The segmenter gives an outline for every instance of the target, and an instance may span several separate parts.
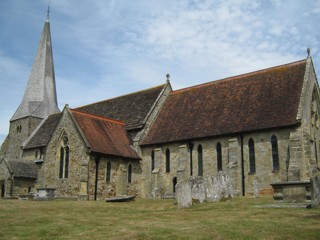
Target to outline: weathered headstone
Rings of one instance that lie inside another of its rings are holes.
[[[182,181],[177,184],[176,191],[176,198],[179,208],[183,208],[190,207],[193,203],[214,202],[221,201],[219,200],[233,197],[234,193],[230,178],[226,174],[219,172],[217,176],[197,177],[190,177],[189,179]]]
[[[187,208],[191,206],[192,204],[192,196],[191,192],[192,190],[191,186],[190,181],[186,180],[188,181],[183,181],[179,183],[177,183],[176,188],[176,197],[179,209],[180,208]]]
[[[253,196],[256,198],[260,197],[259,196],[259,192],[258,181],[256,180],[254,180],[252,184],[253,186]]]
[[[312,208],[320,208],[320,176],[317,176],[311,179],[311,204]]]

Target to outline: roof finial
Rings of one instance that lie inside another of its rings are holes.
[[[170,73],[166,74],[167,80],[167,82],[170,82],[170,74],[168,74]]]
[[[307,48],[308,58],[310,58],[311,53],[311,49],[309,48]]]
[[[48,3],[47,16],[47,20],[45,21],[49,22],[50,6],[50,2],[52,1],[49,0]]]

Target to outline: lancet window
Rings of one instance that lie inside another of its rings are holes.
[[[69,172],[69,154],[70,150],[69,149],[69,145],[68,138],[65,136],[64,136],[61,144],[60,151],[60,163],[59,174],[59,178],[64,179],[64,178],[68,178]]]
[[[248,143],[249,151],[249,163],[250,173],[255,173],[256,171],[255,155],[254,142],[252,138],[250,138]]]

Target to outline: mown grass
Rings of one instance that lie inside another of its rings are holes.
[[[320,239],[320,209],[292,208],[284,207],[271,209],[270,204],[274,204],[271,197],[253,198],[238,197],[228,202],[210,203],[197,205],[187,209],[179,209],[173,204],[173,200],[138,200],[126,203],[108,203],[101,201],[94,202],[66,201],[50,201],[46,202],[14,200],[0,200],[0,239]]]

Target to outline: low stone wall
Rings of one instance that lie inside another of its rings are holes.
[[[197,177],[190,177],[189,179],[179,182],[176,186],[176,198],[179,208],[186,208],[191,206],[196,203],[211,202],[216,202],[222,199],[226,199],[234,197],[234,189],[232,185],[229,177],[224,173],[220,172],[217,176]]]

